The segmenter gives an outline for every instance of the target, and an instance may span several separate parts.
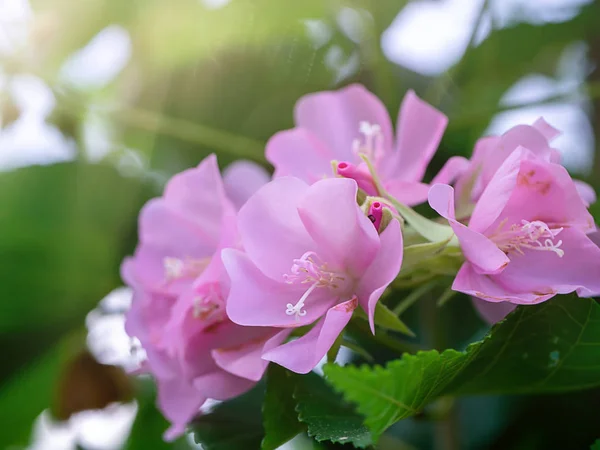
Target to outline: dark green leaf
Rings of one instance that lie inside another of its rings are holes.
[[[262,411],[265,436],[262,442],[262,450],[274,450],[305,430],[305,425],[299,422],[296,410],[296,403],[293,397],[295,375],[280,366],[272,363],[267,370],[267,383],[265,397]]]
[[[356,447],[363,448],[371,444],[371,436],[368,429],[363,425],[363,418],[354,412],[352,406],[348,405],[341,396],[332,391],[322,378],[313,373],[301,376],[295,375],[295,386],[294,397],[297,402],[297,410],[301,421],[308,425],[308,434],[318,441],[330,441],[336,443],[351,443]]]
[[[224,450],[259,449],[264,436],[264,431],[261,419],[261,406],[264,395],[264,385],[259,385],[244,395],[222,403],[215,407],[213,411],[201,417],[190,426],[194,430],[196,442],[202,445],[204,450]]]
[[[600,450],[600,439],[597,439],[594,444],[590,447],[590,450]]]
[[[600,367],[597,349],[600,345],[600,308],[594,300],[577,298],[573,296],[561,296],[540,305],[520,307],[503,322],[495,326],[484,340],[473,344],[464,352],[453,350],[419,352],[415,355],[405,354],[402,359],[391,362],[385,367],[340,367],[332,364],[325,367],[327,378],[346,398],[358,405],[358,411],[366,417],[366,423],[377,437],[394,422],[420,412],[428,402],[443,395],[476,394],[509,394],[557,392],[588,388],[600,385]]]

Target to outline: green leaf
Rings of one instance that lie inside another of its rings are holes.
[[[264,450],[274,450],[290,440],[306,429],[305,425],[299,422],[296,410],[296,403],[293,397],[293,391],[294,375],[280,366],[272,363],[267,370],[267,384],[262,413],[265,433],[261,448]]]
[[[599,439],[595,441],[590,448],[590,450],[600,450],[600,439]]]
[[[395,422],[419,412],[431,401],[443,395],[502,394],[523,394],[559,392],[600,386],[600,365],[598,361],[598,348],[600,344],[600,307],[594,300],[577,298],[573,296],[560,296],[540,305],[520,307],[501,323],[495,326],[484,340],[470,345],[464,353],[450,349],[440,353],[436,350],[419,352],[415,355],[405,354],[401,359],[391,362],[385,367],[342,367],[327,364],[324,370],[329,382],[349,400],[357,404],[358,410],[364,417],[375,438]]]
[[[416,336],[401,319],[383,303],[378,302],[375,310],[374,321],[376,325],[385,329],[399,332],[411,336]],[[355,309],[355,317],[368,321],[368,317],[364,311],[360,308]]]
[[[341,396],[332,391],[322,378],[313,373],[300,376],[294,374],[295,382],[294,398],[298,403],[296,409],[299,414],[299,419],[308,425],[308,435],[319,441],[330,441],[336,443],[352,443],[355,447],[364,448],[372,444],[370,432],[363,424],[363,418],[354,412],[352,406],[347,404]]]
[[[215,407],[213,411],[202,416],[191,425],[195,435],[195,441],[206,450],[227,450],[250,449],[259,449],[264,436],[264,431],[261,419],[261,406],[264,395],[264,386],[260,384],[244,395],[222,403]]]

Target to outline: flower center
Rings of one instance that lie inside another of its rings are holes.
[[[296,321],[307,313],[304,307],[306,301],[313,291],[318,288],[324,288],[337,289],[341,288],[346,280],[345,274],[329,270],[327,263],[323,262],[315,252],[310,251],[303,254],[300,259],[294,259],[290,274],[284,274],[284,281],[289,284],[311,284],[299,300],[295,305],[290,303],[286,304],[286,315],[295,315]]]
[[[507,220],[501,222],[496,233],[492,239],[505,254],[514,251],[524,255],[523,249],[554,252],[557,256],[562,258],[564,255],[564,250],[560,248],[562,244],[562,240],[557,240],[556,237],[564,228],[552,228],[543,221],[530,221],[522,220],[521,225],[513,224],[509,230],[501,231]]]
[[[198,259],[187,258],[183,259],[172,257],[165,257],[163,260],[164,273],[165,281],[168,283],[172,281],[184,278],[195,278],[201,274],[206,268],[210,262],[210,258]]]
[[[225,318],[225,302],[221,294],[220,288],[218,283],[205,283],[196,290],[196,294],[193,299],[193,309],[192,313],[194,318],[207,322],[207,326],[214,323],[223,321]]]
[[[380,125],[376,124],[372,124],[366,121],[361,121],[359,125],[359,133],[363,135],[362,141],[359,137],[353,141],[353,153],[357,155],[365,155],[376,167],[384,153],[383,144],[383,136]]]

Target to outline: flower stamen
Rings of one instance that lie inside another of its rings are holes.
[[[320,288],[324,288],[339,289],[345,281],[345,275],[340,273],[329,270],[327,263],[323,262],[315,252],[309,251],[302,255],[300,259],[294,259],[289,274],[284,274],[284,279],[287,284],[310,284],[310,286],[304,293],[296,304],[288,303],[286,306],[286,315],[295,315],[296,321],[306,315],[305,302],[315,289]]]
[[[493,240],[497,243],[499,248],[506,253],[514,251],[522,255],[524,254],[523,249],[554,252],[557,256],[562,258],[564,255],[564,251],[561,247],[563,240],[554,241],[563,228],[550,228],[545,222],[537,220],[530,222],[522,219],[521,225],[513,224],[508,231],[500,232],[506,221],[502,221],[499,226],[496,234],[494,235]]]

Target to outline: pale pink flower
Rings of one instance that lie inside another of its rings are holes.
[[[281,177],[267,184],[251,197],[239,213],[238,226],[245,252],[229,249],[222,251],[222,258],[231,281],[231,288],[227,303],[227,312],[232,321],[241,325],[283,328],[286,332],[293,328],[316,323],[308,333],[297,339],[266,352],[263,357],[299,373],[308,373],[321,360],[350,319],[355,308],[359,305],[368,313],[372,331],[376,303],[387,286],[398,274],[402,259],[402,237],[399,223],[393,219],[379,235],[374,225],[356,203],[357,185],[353,180],[337,178],[318,181],[310,186],[298,178]]]
[[[139,223],[139,245],[133,257],[126,260],[122,268],[123,279],[135,290],[132,307],[127,316],[126,329],[129,334],[138,338],[147,354],[144,368],[154,376],[157,382],[159,407],[173,425],[164,436],[170,440],[184,432],[186,424],[198,411],[207,398],[222,400],[236,396],[252,387],[262,376],[267,364],[261,357],[262,352],[280,343],[286,336],[275,336],[279,329],[242,327],[231,322],[226,316],[225,305],[229,284],[219,255],[222,248],[232,245],[237,241],[234,207],[226,196],[215,158],[212,154],[196,168],[184,171],[170,180],[162,197],[150,201],[141,211]]]
[[[522,147],[527,149],[543,160],[559,164],[561,159],[560,153],[549,144],[560,132],[547,123],[543,118],[539,118],[533,125],[518,125],[510,129],[501,136],[489,136],[479,139],[476,144],[467,168],[463,167],[455,183],[457,207],[459,211],[469,211],[471,206],[476,203],[502,164],[517,148]],[[574,183],[584,202],[588,206],[596,201],[595,191],[586,183],[575,180]]]
[[[436,151],[447,123],[446,116],[417,97],[413,91],[408,91],[401,105],[395,140],[390,117],[381,101],[361,85],[354,84],[336,91],[327,91],[306,95],[297,102],[294,113],[296,128],[278,133],[271,138],[267,145],[266,157],[275,167],[274,177],[293,175],[309,183],[334,175],[331,161],[337,161],[336,175],[356,180],[360,188],[370,195],[379,195],[361,155],[368,157],[387,191],[403,203],[411,205],[426,201],[429,186],[421,182],[428,164]],[[450,183],[466,166],[467,160],[458,156],[450,159],[434,181],[441,183]]]
[[[457,221],[454,215],[454,191],[449,185],[434,185],[429,192],[429,203],[439,214],[448,220],[458,238],[466,260],[455,278],[453,289],[492,302],[504,301],[516,304],[530,304],[542,302],[555,295],[576,291],[583,296],[600,289],[600,250],[585,234],[595,229],[594,222],[568,173],[562,166],[546,161],[525,148],[518,148],[510,154],[498,169],[481,195],[472,214],[468,227]]]

